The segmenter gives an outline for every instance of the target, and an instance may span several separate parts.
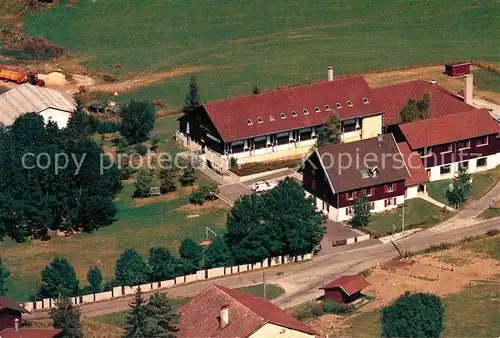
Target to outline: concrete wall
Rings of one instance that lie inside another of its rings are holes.
[[[151,283],[146,283],[148,284],[144,284],[140,285],[141,291],[143,292],[147,292],[152,290]]]
[[[82,296],[82,302],[85,303],[91,303],[95,301],[94,294],[90,294],[92,295],[86,295]]]
[[[103,292],[95,294],[95,301],[100,301],[107,300],[113,298],[113,296],[112,291],[106,291],[108,292]]]
[[[176,277],[175,280],[175,285],[177,285],[185,283],[185,276],[178,276],[180,277]]]
[[[367,118],[363,118],[362,123],[362,138],[365,139],[376,137],[377,135],[382,133],[382,118],[381,114],[376,116],[368,117]]]
[[[251,335],[248,337],[251,338],[272,337],[289,338],[312,338],[316,336],[299,331],[291,329],[281,326],[269,323],[267,323]]]
[[[405,198],[408,199],[409,199],[413,198],[418,197],[418,185],[413,185],[415,186],[410,186],[406,187],[406,194]]]
[[[257,262],[257,263],[252,264],[252,270],[260,269],[262,268],[262,264],[261,262]]]
[[[200,270],[196,272],[197,276],[197,279],[200,280],[206,279],[206,270]]]
[[[160,284],[160,288],[167,288],[171,287],[175,285],[175,279],[169,279],[171,280],[161,281]]]
[[[240,265],[238,266],[239,272],[243,272],[248,271],[248,265],[246,264],[242,264],[244,265]]]
[[[56,122],[59,128],[65,128],[69,119],[71,115],[71,113],[69,112],[63,111],[56,109],[51,108],[48,108],[40,113],[41,116],[43,116],[45,124],[46,124],[50,121]]]
[[[185,282],[188,283],[194,282],[197,281],[197,274],[193,274],[189,275],[186,275],[185,278]]]
[[[224,275],[228,275],[232,274],[232,268],[230,267],[225,267],[224,270]]]
[[[240,176],[239,179],[240,182],[253,180],[266,176],[283,172],[286,172],[290,169],[288,168],[282,168],[274,170],[273,170],[244,176]]]
[[[118,287],[113,287],[112,292],[113,297],[119,297],[124,295],[123,292],[123,287],[121,286],[116,286]]]
[[[224,276],[224,272],[225,268],[223,267],[218,267],[220,268],[215,268],[209,269],[207,270],[208,278],[212,278],[222,276]]]

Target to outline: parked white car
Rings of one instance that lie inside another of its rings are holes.
[[[277,183],[273,182],[265,181],[258,181],[254,183],[253,183],[251,187],[251,190],[254,192],[262,192],[270,190],[277,186]]]

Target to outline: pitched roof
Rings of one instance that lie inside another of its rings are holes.
[[[410,186],[430,181],[420,156],[421,155],[416,152],[411,151],[407,142],[401,142],[397,144],[405,162],[408,171],[408,175],[404,185]]]
[[[254,95],[212,102],[202,105],[215,125],[224,141],[229,141],[294,129],[323,124],[335,112],[342,120],[382,113],[382,107],[363,77],[357,76],[338,79],[276,90]],[[308,109],[308,115],[304,114],[303,109]],[[320,112],[315,112],[315,107],[319,108]],[[296,112],[297,116],[292,116],[292,111]],[[331,110],[326,110],[325,105],[329,106]],[[247,120],[251,121],[253,125],[248,125]],[[280,117],[281,113],[285,114],[285,118]],[[337,108],[337,103],[341,104],[341,108]],[[258,117],[263,120],[259,124]],[[274,120],[269,119],[270,114]],[[348,101],[353,105],[349,106]]]
[[[320,288],[326,290],[336,288],[340,288],[349,296],[361,290],[370,285],[366,278],[361,275],[345,275],[347,276],[342,276],[327,284]]]
[[[499,123],[492,118],[487,109],[483,108],[481,109],[475,109],[462,113],[449,115],[417,121],[400,125],[400,128],[406,139],[409,145],[413,150],[440,144],[444,144],[456,141],[469,139],[486,135],[494,134],[498,134],[500,130]]]
[[[62,333],[62,329],[44,328],[21,328],[17,331],[13,328],[9,328],[1,331],[0,334],[0,338],[52,338],[56,337]]]
[[[28,313],[30,312],[17,303],[14,299],[4,296],[0,296],[0,311],[4,309],[8,309],[16,311],[23,313]]]
[[[423,80],[416,80],[372,89],[374,95],[380,100],[385,111],[383,118],[384,125],[390,125],[400,123],[399,112],[404,107],[409,99],[422,99],[425,93],[429,93],[430,97],[430,117],[435,117],[467,111],[474,108],[462,101],[462,99],[455,94],[439,86]]]
[[[360,189],[405,179],[407,174],[402,157],[393,138],[392,134],[380,135],[381,141],[376,137],[359,141],[326,146],[318,148],[316,152],[319,156],[322,163],[333,186],[334,192],[342,192]],[[374,177],[370,176],[362,178],[361,171],[377,166],[379,173]]]
[[[7,126],[12,125],[16,118],[24,113],[31,112],[40,112],[48,108],[52,108],[64,111],[71,112],[76,109],[76,101],[71,95],[52,89],[36,86],[29,84],[23,84],[0,95],[0,124]]]
[[[271,323],[283,327],[313,335],[319,335],[317,332],[265,299],[236,290],[231,289],[216,285],[211,285],[196,296],[189,302],[184,305],[179,309],[180,317],[179,329],[177,337],[247,337],[258,330],[267,323]],[[220,328],[219,320],[221,307],[229,307],[229,324],[224,328]]]

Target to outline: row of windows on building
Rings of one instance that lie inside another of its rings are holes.
[[[384,207],[387,208],[387,207],[397,205],[397,200],[394,196],[394,198],[388,198],[384,200]],[[352,216],[354,213],[354,207],[346,207],[346,215],[348,216]],[[375,208],[375,202],[370,202],[371,210],[374,210]]]
[[[451,143],[446,144],[434,147],[426,147],[422,149],[418,150],[419,154],[423,157],[427,157],[432,155],[432,149],[435,148],[440,149],[437,151],[441,154],[450,153],[453,151],[453,144]],[[464,140],[456,142],[456,147],[457,151],[468,149],[471,147],[471,140]],[[473,141],[477,147],[484,146],[488,145],[488,136],[484,136],[473,139]]]
[[[371,187],[369,188],[363,189],[359,191],[351,191],[346,193],[345,196],[347,200],[353,200],[358,198],[361,192],[362,193],[367,197],[369,197],[373,196],[374,189],[375,188]],[[387,184],[385,185],[384,186],[384,192],[388,193],[393,192],[395,188],[395,184]],[[312,178],[311,182],[311,186],[312,190],[316,190],[316,180]],[[315,169],[313,169],[312,173],[314,176],[315,172]]]
[[[264,123],[264,119],[261,117],[257,117],[257,123],[259,124]],[[287,118],[286,114],[282,112],[283,113],[279,113],[279,115],[281,119],[285,119]],[[268,115],[268,118],[270,122],[275,121],[275,117],[272,115]],[[291,111],[292,118],[293,117],[297,117],[298,115],[299,114],[295,111]],[[331,111],[331,107],[328,105],[324,105],[325,111]],[[247,125],[253,125],[253,121],[250,119],[246,119]],[[350,99],[347,103],[348,107],[353,107],[354,105]],[[302,111],[304,115],[308,115],[309,113],[308,109],[303,109]],[[318,107],[314,107],[314,111],[317,113],[321,112],[320,108]],[[336,103],[336,108],[341,110],[342,106],[340,103]],[[369,102],[367,98],[362,98],[364,104],[370,103]]]
[[[444,165],[440,167],[440,175],[447,175],[451,173],[451,164],[447,164],[449,165]],[[476,167],[479,168],[483,168],[487,167],[487,159],[485,156],[484,158],[480,158],[476,160]],[[464,162],[459,162],[458,165],[459,167],[464,169],[467,170],[469,169],[469,161],[462,161]],[[430,169],[426,170],[429,176],[430,176]]]

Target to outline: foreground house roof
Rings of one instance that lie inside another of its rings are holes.
[[[347,276],[342,276],[327,284],[320,288],[326,290],[337,288],[341,289],[349,296],[355,293],[360,291],[371,284],[366,280],[366,278],[361,275],[345,275]]]
[[[28,313],[30,312],[23,307],[19,305],[16,301],[11,298],[4,296],[0,296],[0,312],[4,309],[8,309],[16,311],[23,313]]]
[[[23,84],[0,95],[0,124],[7,126],[12,125],[16,118],[25,113],[30,112],[38,113],[47,109],[52,108],[64,111],[71,112],[76,109],[76,101],[71,95],[52,89],[36,86],[29,84]]]
[[[456,94],[430,82],[421,80],[417,80],[386,86],[373,89],[373,95],[377,97],[381,102],[385,112],[383,116],[384,125],[392,125],[400,122],[399,112],[406,104],[409,99],[413,99],[417,100],[422,99],[425,93],[429,93],[430,97],[430,117],[436,117],[468,111],[474,108],[461,100]]]
[[[196,296],[189,302],[184,305],[179,309],[180,317],[179,331],[176,336],[189,338],[194,337],[248,337],[267,323],[271,323],[280,326],[312,335],[319,335],[317,332],[289,314],[285,312],[267,300],[235,290],[216,285],[211,285]],[[229,324],[222,329],[219,322],[221,307],[229,307]]]
[[[382,112],[382,107],[363,77],[357,76],[299,86],[270,91],[255,95],[212,102],[202,105],[225,142],[289,130],[307,127],[322,124],[335,112],[342,120],[378,114]],[[341,108],[336,108],[339,103]],[[303,113],[306,108],[308,113]],[[292,111],[296,113],[295,117]]]
[[[63,331],[61,329],[45,328],[19,328],[17,331],[13,328],[9,328],[1,331],[0,334],[0,338],[52,338],[57,337],[62,334]]]
[[[382,184],[406,179],[407,173],[401,153],[399,151],[392,134],[379,135],[380,139],[376,137],[355,142],[328,145],[323,147],[317,148],[316,153],[319,157],[331,183],[333,189],[336,193],[360,189]],[[375,166],[378,170],[378,174],[374,177],[370,175],[366,177],[362,177],[362,172],[374,168]],[[351,160],[349,164],[348,156]]]
[[[400,151],[403,156],[408,172],[408,176],[405,182],[405,186],[410,186],[427,182],[429,181],[429,178],[422,161],[420,154],[411,151],[409,146],[406,142],[402,142],[397,144]]]
[[[400,125],[400,128],[406,139],[411,149],[419,149],[425,147],[453,142],[493,134],[498,134],[500,130],[498,122],[493,119],[486,108],[480,109],[473,109],[463,113],[449,115],[417,121]]]

